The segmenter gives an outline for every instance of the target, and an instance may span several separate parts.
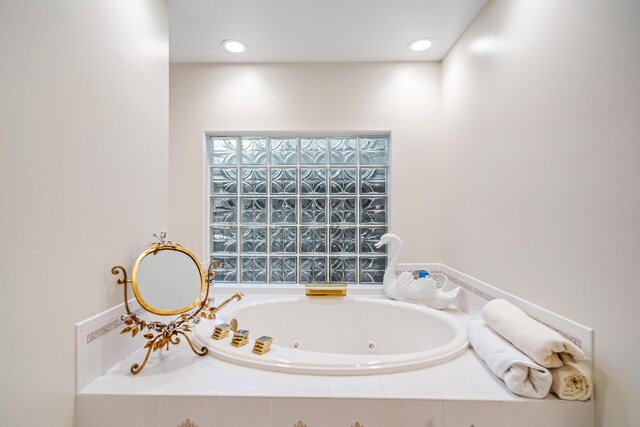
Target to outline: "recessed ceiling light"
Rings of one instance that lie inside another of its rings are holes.
[[[245,45],[242,43],[236,40],[225,40],[220,44],[228,51],[234,53],[240,53],[245,51]]]
[[[432,41],[428,39],[418,39],[411,42],[408,46],[412,51],[417,51],[415,52],[423,51],[427,49],[432,46]]]

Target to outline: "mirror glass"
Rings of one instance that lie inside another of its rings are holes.
[[[145,309],[153,313],[166,315],[183,313],[193,308],[203,301],[206,283],[199,263],[192,254],[182,248],[170,247],[147,251],[138,258],[133,274],[133,288],[136,298]]]

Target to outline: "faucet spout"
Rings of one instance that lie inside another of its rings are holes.
[[[211,306],[207,302],[207,312],[204,317],[211,320],[216,319],[216,313],[222,309],[235,300],[240,301],[245,295],[239,292],[233,295],[224,301],[216,307]]]

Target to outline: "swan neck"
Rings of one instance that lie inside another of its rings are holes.
[[[383,279],[383,284],[388,285],[395,281],[395,274],[397,269],[397,265],[402,253],[402,243],[396,240],[394,240],[389,243],[389,251],[390,259],[384,274]]]

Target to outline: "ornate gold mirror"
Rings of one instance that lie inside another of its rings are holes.
[[[177,345],[184,339],[198,356],[202,356],[208,353],[207,347],[196,348],[189,337],[193,326],[198,323],[201,317],[213,317],[215,308],[209,306],[208,295],[214,274],[213,269],[220,265],[217,261],[211,262],[206,275],[194,254],[174,242],[166,240],[166,232],[154,234],[159,242],[150,244],[151,248],[143,252],[134,263],[132,280],[128,279],[126,269],[121,266],[114,266],[111,271],[115,275],[122,275],[116,282],[123,286],[125,313],[121,318],[125,325],[120,334],[142,335],[146,340],[144,347],[147,351],[142,364],[132,364],[130,371],[135,375],[145,367],[151,353],[163,349],[169,350],[171,345]],[[128,285],[131,285],[135,298],[145,310],[154,315],[167,316],[179,316],[167,322],[155,320],[145,320],[129,309]]]
[[[135,297],[143,308],[152,313],[160,315],[175,315],[185,313],[202,304],[205,300],[207,292],[207,282],[200,264],[195,256],[190,252],[178,246],[159,245],[142,253],[137,259],[133,268],[132,281],[132,286]]]

